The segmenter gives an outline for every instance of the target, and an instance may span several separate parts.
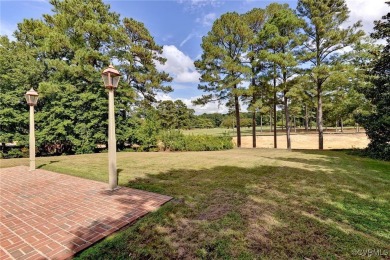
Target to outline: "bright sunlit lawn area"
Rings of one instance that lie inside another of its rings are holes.
[[[78,257],[90,259],[189,258],[240,258],[249,259],[258,258],[281,259],[292,258],[307,259],[343,259],[360,258],[375,249],[375,258],[390,257],[390,163],[350,155],[344,151],[292,151],[265,149],[234,149],[229,151],[211,152],[151,153],[118,153],[118,168],[120,185],[156,192],[174,197],[174,200],[125,229],[109,237],[81,253]],[[107,182],[107,154],[83,155],[37,158],[37,166],[49,170]],[[1,167],[9,167],[17,165],[28,165],[28,159],[0,160]]]

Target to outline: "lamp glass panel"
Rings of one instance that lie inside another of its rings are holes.
[[[27,104],[28,104],[32,103],[30,101],[30,96],[26,94],[25,93],[25,97]]]
[[[30,96],[31,104],[36,105],[38,100],[38,96],[36,95],[32,95]]]
[[[104,74],[103,73],[102,78],[104,82],[104,84],[106,87],[111,85],[109,81],[109,77],[108,74]]]
[[[27,104],[32,105],[34,105],[34,107],[37,103],[38,99],[38,95],[30,95],[26,94],[25,97]]]
[[[119,82],[120,76],[114,76],[116,77],[112,77],[112,86],[115,88],[117,88]]]

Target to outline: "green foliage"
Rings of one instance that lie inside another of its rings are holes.
[[[118,88],[115,92],[115,113],[118,144],[122,145],[131,139],[134,132],[128,129],[134,126],[134,121],[129,118],[132,105],[150,107],[155,100],[157,92],[167,93],[173,89],[163,83],[171,81],[169,75],[156,71],[155,62],[165,63],[165,59],[161,58],[162,47],[157,45],[143,24],[127,17],[122,22],[118,14],[110,11],[110,6],[105,4],[100,0],[65,0],[61,1],[50,0],[54,13],[44,15],[41,20],[25,20],[18,25],[18,29],[15,33],[16,41],[11,43],[5,36],[0,38],[0,77],[2,108],[0,114],[2,125],[0,133],[0,141],[25,143],[28,132],[28,107],[23,99],[24,93],[32,87],[38,90],[40,97],[36,111],[36,132],[37,144],[42,154],[77,153],[89,153],[94,151],[98,145],[107,143],[108,121],[108,98],[101,79],[101,71],[115,58],[116,66],[123,76]],[[149,146],[150,141],[144,140]]]
[[[304,30],[308,37],[302,53],[302,59],[313,64],[307,72],[315,90],[317,101],[317,122],[319,137],[319,149],[323,149],[323,101],[324,83],[335,73],[340,71],[340,66],[336,66],[342,60],[342,56],[339,51],[359,41],[364,34],[363,30],[358,30],[362,23],[358,22],[346,28],[342,28],[342,24],[348,20],[349,16],[349,11],[345,0],[298,0],[297,13],[300,17],[307,19],[308,23]]]
[[[195,117],[195,121],[194,122],[193,127],[198,128],[212,128],[217,127],[215,123],[216,122],[211,119],[203,116],[197,116],[199,117]]]
[[[390,12],[383,16],[383,20],[377,21],[375,23],[374,32],[371,36],[376,39],[386,39],[386,44],[377,60],[372,61],[373,68],[370,72],[373,85],[360,88],[360,90],[373,106],[374,108],[372,112],[367,115],[362,114],[358,115],[358,121],[363,125],[370,140],[369,146],[366,151],[368,155],[372,157],[386,160],[390,160]]]
[[[160,121],[161,121],[161,126],[165,129],[187,129],[191,128],[192,124],[192,120],[194,116],[194,110],[189,108],[180,100],[173,101],[167,100],[166,101],[162,101],[158,104],[157,109]]]
[[[276,92],[278,87],[282,93],[285,116],[286,120],[285,120],[287,139],[287,148],[291,150],[290,127],[290,114],[288,105],[290,96],[294,94],[292,93],[288,96],[290,90],[293,85],[290,81],[292,76],[297,73],[297,65],[302,61],[298,55],[296,54],[306,37],[301,33],[305,25],[304,19],[299,18],[285,3],[284,5],[273,3],[268,6],[266,10],[270,17],[268,21],[265,24],[263,30],[259,33],[259,37],[264,43],[264,48],[260,51],[259,56],[267,63],[269,68],[268,73],[273,80],[273,92]],[[277,94],[274,93],[274,109],[276,109],[277,102]],[[277,87],[277,80],[281,83]]]
[[[224,114],[217,113],[207,114],[205,113],[197,117],[200,118],[206,118],[212,120],[213,127],[219,127],[222,121],[225,116]]]
[[[157,112],[155,109],[149,108],[151,109],[147,110],[144,116],[140,121],[138,126],[135,126],[133,138],[132,142],[141,146],[140,150],[148,151],[153,148],[157,146],[158,137],[161,127]]]
[[[220,126],[220,127],[229,128],[227,129],[236,127],[236,122],[234,117],[232,116],[228,116],[230,117],[226,117],[222,122]]]
[[[18,148],[14,148],[10,149],[6,154],[3,154],[3,158],[20,158],[25,157],[21,150]]]
[[[36,50],[28,48],[19,42],[12,42],[5,36],[0,36],[0,107],[0,119],[1,123],[0,132],[0,142],[5,143],[19,141],[19,143],[25,143],[27,139],[29,118],[28,113],[29,109],[24,97],[26,91],[33,87],[37,88],[43,69],[43,64],[39,63],[34,57]]]
[[[198,104],[205,104],[209,102],[230,100],[234,107],[237,124],[237,145],[239,148],[241,144],[240,125],[240,119],[239,115],[240,111],[239,102],[239,98],[244,92],[240,85],[251,71],[243,62],[243,57],[248,48],[248,43],[253,36],[253,34],[247,23],[241,17],[237,12],[230,12],[223,15],[215,21],[210,32],[208,32],[207,36],[203,37],[201,46],[203,50],[203,53],[200,60],[195,61],[195,66],[201,75],[199,89],[207,93],[193,103]]]
[[[212,151],[232,149],[233,148],[232,137],[225,135],[221,136],[201,135],[185,135],[179,131],[171,130],[163,131],[160,136],[160,139],[162,143],[162,149],[172,151]]]

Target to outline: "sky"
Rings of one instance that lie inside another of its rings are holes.
[[[163,46],[163,56],[168,59],[165,65],[158,65],[157,69],[167,71],[173,78],[173,82],[171,82],[174,92],[167,94],[159,94],[158,99],[163,100],[172,100],[181,99],[189,107],[194,108],[197,114],[219,112],[223,113],[227,111],[225,106],[220,106],[216,103],[212,103],[205,106],[193,106],[191,101],[204,94],[197,89],[199,82],[199,75],[194,66],[193,62],[201,57],[202,51],[200,46],[202,38],[210,30],[215,19],[227,12],[235,11],[241,14],[255,8],[264,8],[272,2],[287,3],[294,9],[297,4],[296,0],[277,0],[271,1],[263,0],[157,0],[102,0],[111,6],[111,10],[120,14],[121,18],[130,17],[145,24],[158,45]],[[0,35],[8,35],[12,40],[12,34],[17,28],[17,24],[28,18],[41,19],[43,14],[51,14],[51,6],[47,0],[0,0]],[[348,23],[351,24],[359,20],[363,21],[363,29],[368,33],[372,32],[373,21],[379,19],[390,10],[383,0],[345,0],[351,12]]]

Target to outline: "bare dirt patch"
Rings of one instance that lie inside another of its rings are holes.
[[[345,134],[334,133],[330,134],[324,134],[324,149],[343,149],[364,148],[368,146],[369,140],[365,133],[353,133]],[[292,149],[318,149],[318,134],[292,134],[291,137]],[[256,140],[258,148],[273,148],[273,135],[268,135],[266,136],[257,136]],[[252,136],[241,136],[241,147],[246,148],[252,148]],[[277,140],[278,148],[286,148],[286,135],[278,135]],[[236,144],[238,142],[235,136],[232,141]]]

